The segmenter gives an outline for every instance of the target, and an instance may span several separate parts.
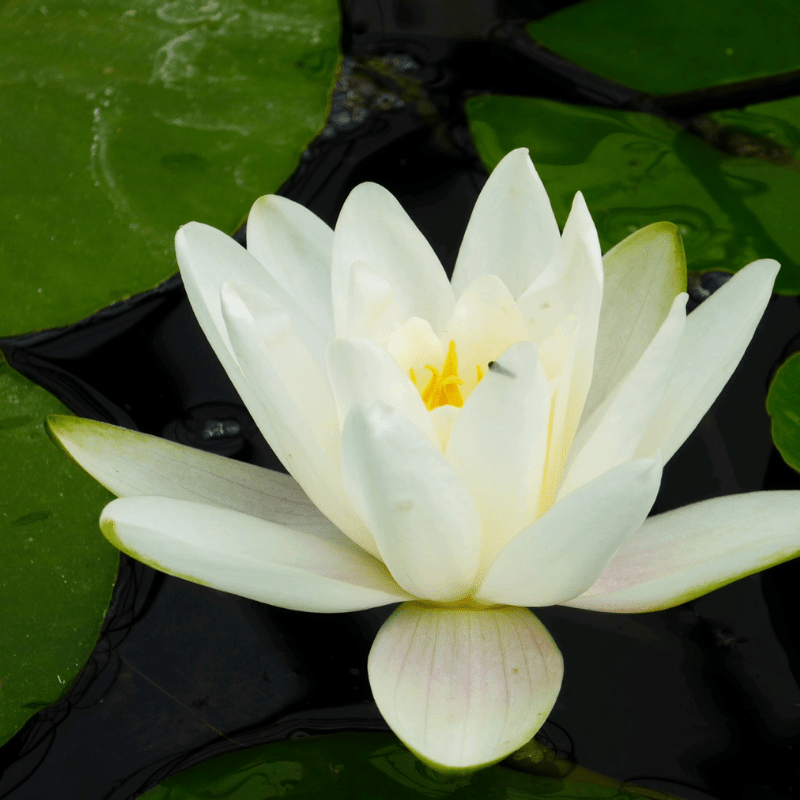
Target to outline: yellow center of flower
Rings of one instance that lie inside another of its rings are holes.
[[[443,366],[440,371],[430,364],[424,365],[431,373],[431,377],[425,389],[420,392],[428,411],[444,405],[451,405],[457,407],[462,407],[464,402],[460,387],[464,383],[458,376],[458,366],[455,342],[451,339]],[[483,371],[480,365],[476,365],[478,383],[483,378]],[[412,368],[409,372],[412,382],[416,383],[416,377]]]

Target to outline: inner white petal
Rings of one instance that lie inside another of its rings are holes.
[[[387,349],[407,374],[412,369],[415,376],[414,382],[419,392],[424,389],[430,377],[430,373],[426,368],[427,364],[439,366],[443,363],[447,352],[447,347],[434,332],[428,321],[418,317],[412,317],[406,323],[395,330],[389,338]]]
[[[450,405],[442,405],[428,412],[438,437],[440,446],[443,452],[446,451],[454,425],[460,414],[461,408]]]
[[[529,340],[525,322],[510,292],[501,279],[495,275],[483,275],[471,283],[459,298],[444,333],[445,342],[455,341],[459,365],[459,376],[463,382],[462,393],[466,398],[478,383],[477,365],[485,372],[489,362],[498,358],[513,343]]]

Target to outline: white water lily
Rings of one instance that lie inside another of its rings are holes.
[[[450,283],[433,251],[391,194],[375,184],[361,184],[348,196],[334,232],[304,207],[276,195],[258,199],[249,217],[247,250],[211,227],[191,222],[176,235],[178,262],[196,316],[241,396],[291,477],[109,426],[65,417],[51,419],[51,430],[75,459],[118,496],[101,517],[102,532],[120,549],[165,572],[274,605],[312,612],[348,611],[401,602],[378,633],[369,658],[369,678],[378,707],[393,730],[422,759],[442,769],[474,769],[500,760],[535,735],[554,705],[562,679],[562,659],[555,643],[528,607],[562,604],[615,613],[667,608],[794,555],[800,548],[800,492],[756,493],[708,501],[649,518],[663,467],[713,402],[738,363],[766,306],[779,265],[767,259],[746,266],[687,318],[685,264],[677,228],[667,223],[650,225],[602,256],[593,222],[579,193],[562,235],[526,150],[516,150],[500,162],[477,200]]]

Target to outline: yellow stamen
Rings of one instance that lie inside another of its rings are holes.
[[[463,407],[464,400],[460,387],[464,383],[458,376],[458,368],[455,342],[451,340],[449,344],[448,351],[441,371],[430,364],[426,364],[425,368],[431,372],[431,378],[421,393],[421,397],[429,411],[444,405],[451,405],[457,407]],[[484,368],[479,364],[476,365],[477,383],[481,381],[485,375]],[[417,377],[413,368],[409,368],[409,375],[413,383],[417,385]]]
[[[463,399],[459,386],[464,383],[458,378],[457,361],[455,342],[451,340],[446,358],[441,372],[429,364],[424,365],[432,374],[430,381],[422,393],[422,398],[429,410],[445,405],[452,405],[458,407],[463,407]]]

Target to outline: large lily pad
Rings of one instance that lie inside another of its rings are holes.
[[[771,418],[771,426],[773,442],[785,461],[794,469],[800,472],[800,353],[796,353],[784,362],[777,371],[770,386],[766,403],[767,411]]]
[[[0,611],[0,745],[13,735],[30,716],[61,698],[84,665],[95,644],[110,599],[120,555],[98,532],[98,514],[112,496],[58,450],[47,437],[43,424],[46,415],[67,410],[49,394],[11,369],[0,356]]]
[[[292,740],[254,747],[211,759],[168,779],[142,796],[148,800],[195,800],[202,797],[223,797],[227,800],[261,800],[276,797],[340,800],[359,798],[383,798],[401,800],[423,797],[446,798],[453,800],[485,800],[489,798],[512,798],[519,800],[639,800],[646,798],[671,799],[657,792],[625,790],[618,781],[587,781],[527,774],[501,765],[463,776],[443,776],[423,765],[390,734],[349,733]]]
[[[241,223],[255,197],[275,190],[294,172],[303,150],[323,126],[338,63],[339,7],[333,0],[149,0],[134,4],[119,0],[78,3],[67,0],[19,0],[5,3],[0,11],[0,72],[3,90],[0,125],[4,156],[0,165],[0,217],[3,223],[0,264],[5,279],[0,297],[0,337],[68,324],[129,295],[151,288],[176,272],[172,242],[177,227],[195,219],[231,232]]]
[[[679,92],[767,76],[800,68],[800,50],[796,47],[800,33],[800,20],[794,0],[772,0],[768,3],[755,3],[750,0],[651,0],[584,0],[530,24],[528,31],[538,41],[567,59],[591,71],[645,92],[661,94]]]
[[[596,223],[604,251],[644,225],[663,220],[675,223],[681,230],[690,271],[726,270],[734,272],[757,258],[773,257],[782,263],[775,290],[783,295],[800,293],[800,228],[794,219],[800,203],[800,174],[795,155],[800,139],[800,101],[795,99],[751,107],[745,111],[714,114],[705,124],[701,138],[664,119],[641,113],[575,106],[539,99],[483,95],[467,101],[471,135],[488,170],[510,150],[526,145],[549,193],[558,222],[564,225],[575,191],[582,190]]]

